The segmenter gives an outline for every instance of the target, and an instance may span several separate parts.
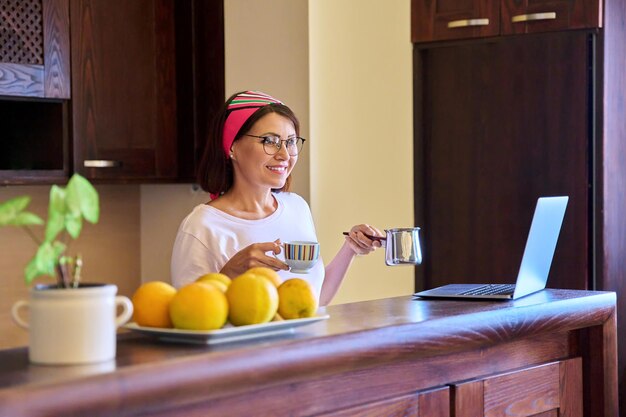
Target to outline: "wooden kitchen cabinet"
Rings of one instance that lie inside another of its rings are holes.
[[[566,30],[545,30],[540,33],[435,42],[420,42],[414,43],[415,220],[423,229],[424,263],[416,271],[415,289],[430,288],[449,283],[515,282],[536,201],[539,196],[568,195],[570,199],[547,283],[547,287],[615,291],[618,295],[618,315],[626,316],[626,293],[624,289],[626,234],[626,125],[624,121],[626,50],[626,4],[623,0],[581,1],[500,2],[500,36],[508,30],[503,16],[510,17],[522,12],[538,13],[542,6],[565,7],[569,14]],[[626,321],[619,321],[620,409],[626,412]],[[413,34],[419,33],[417,8],[422,2],[413,2]],[[524,11],[513,6],[523,3],[530,4]]]
[[[143,179],[176,178],[176,88],[174,0],[139,0],[133,1],[71,0],[72,48],[72,71],[75,87],[72,100],[73,120],[74,170],[91,179]]]
[[[289,416],[294,417],[503,417],[507,416],[562,417],[617,417],[615,293],[563,290],[546,290],[512,302],[469,302],[449,300],[420,300],[407,296],[327,306],[328,320],[297,329],[294,333],[205,345],[166,342],[127,333],[118,337],[116,361],[111,366],[69,367],[40,367],[29,365],[26,347],[0,351],[0,416],[50,416],[259,417]]]
[[[36,97],[41,98],[68,99],[71,93],[70,83],[69,12],[68,0],[0,0],[0,96]]]
[[[424,42],[457,39],[479,38],[504,35],[573,29],[602,27],[601,0],[536,0],[531,2],[519,0],[412,0],[412,42]]]
[[[72,100],[73,118],[73,153],[74,169],[90,179],[112,182],[190,181],[195,173],[195,156],[206,132],[200,128],[223,101],[223,5],[221,1],[136,0],[131,2],[123,0],[71,0],[72,47],[72,71],[75,88]],[[212,80],[202,84],[200,77]]]
[[[73,121],[73,157],[75,170],[91,179],[175,178],[176,169],[176,97],[174,1],[170,0],[115,0],[71,0],[71,17],[72,73],[75,86],[72,99]]]
[[[0,46],[0,184],[30,184],[63,182],[75,171],[92,180],[110,183],[190,182],[195,180],[196,167],[206,138],[208,121],[224,101],[224,33],[223,0],[28,0],[22,1],[0,0],[1,23]],[[27,30],[23,22],[31,23],[43,20],[42,64],[6,63],[8,49],[19,59],[38,46],[20,43],[21,38],[13,36],[13,32]],[[70,67],[73,90],[69,89]],[[3,30],[7,24],[12,31]]]
[[[464,1],[458,0],[411,0],[412,18],[412,42],[422,42],[451,39],[472,38],[495,36],[499,34],[500,20],[499,21],[500,2],[493,0],[468,0]]]
[[[501,35],[510,34],[533,33],[552,31],[591,28],[598,28],[602,26],[601,4],[603,0],[536,0],[532,1],[506,0],[501,3]]]

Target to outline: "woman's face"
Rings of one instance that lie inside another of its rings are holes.
[[[292,156],[288,154],[284,141],[279,151],[273,155],[269,155],[265,152],[262,138],[245,135],[235,141],[232,147],[232,161],[234,169],[234,177],[235,185],[241,185],[246,184],[250,186],[266,189],[278,189],[284,186],[286,179],[290,174],[297,161],[297,156]],[[297,137],[295,128],[290,119],[276,113],[268,113],[256,122],[247,134],[257,136],[276,136],[283,140]]]

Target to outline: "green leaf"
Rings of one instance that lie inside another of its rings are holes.
[[[19,196],[6,201],[0,205],[0,226],[9,225],[13,225],[13,222],[17,215],[21,212],[27,207],[30,202],[31,198],[28,196]]]
[[[35,256],[27,265],[25,269],[25,275],[26,283],[30,284],[33,279],[41,275],[46,275],[55,276],[56,272],[55,268],[59,261],[60,256],[66,250],[66,245],[60,242],[45,242],[39,247]]]
[[[45,222],[38,216],[32,213],[28,212],[22,212],[17,215],[14,220],[11,224],[17,226],[41,225]]]
[[[78,238],[82,228],[82,218],[79,212],[76,216],[74,213],[68,212],[65,217],[65,225],[66,229],[71,237],[75,239]]]
[[[89,223],[97,223],[99,218],[99,196],[97,191],[90,182],[79,174],[74,174],[68,183],[67,188],[67,205],[73,213],[77,209]]]
[[[58,259],[54,256],[53,245],[49,242],[44,242],[39,248],[35,256],[36,267],[37,269],[38,275],[42,275],[42,274],[55,276],[55,266]]]
[[[41,275],[41,273],[37,267],[37,260],[35,255],[29,262],[25,268],[24,272],[25,274],[25,280],[27,284],[30,284],[34,279],[40,275]]]
[[[48,221],[46,226],[45,237],[45,242],[52,242],[60,232],[65,229],[66,198],[66,192],[63,188],[53,185],[50,191],[50,198],[48,216]]]

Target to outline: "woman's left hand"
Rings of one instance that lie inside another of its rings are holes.
[[[367,254],[373,251],[377,248],[381,247],[381,243],[379,241],[370,239],[366,235],[381,237],[385,237],[385,235],[375,227],[365,224],[353,226],[346,237],[346,242],[357,255],[362,255]]]

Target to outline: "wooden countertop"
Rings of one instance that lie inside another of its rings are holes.
[[[249,390],[347,371],[353,371],[405,360],[417,360],[474,348],[486,347],[526,338],[602,325],[613,319],[614,332],[615,293],[562,290],[546,290],[516,301],[492,302],[413,299],[408,296],[332,306],[325,308],[331,319],[296,329],[296,334],[258,340],[210,346],[167,343],[131,333],[119,335],[117,358],[114,362],[85,366],[40,366],[28,364],[27,348],[0,351],[0,414],[14,417],[54,415],[131,415],[167,408],[171,409]],[[598,355],[615,362],[614,341],[607,340]],[[608,363],[602,369],[604,381],[618,380]]]

